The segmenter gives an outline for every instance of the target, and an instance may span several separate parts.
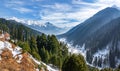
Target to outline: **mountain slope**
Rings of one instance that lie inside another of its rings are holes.
[[[24,52],[24,50],[20,47],[14,44],[14,42],[10,41],[12,42],[8,41],[11,39],[7,39],[9,37],[10,38],[10,36],[6,36],[6,34],[0,33],[0,71],[59,71],[52,68],[48,65],[47,65],[41,61],[38,61],[34,58],[33,57],[30,53],[26,52]]]
[[[1,18],[0,19],[0,26],[1,24],[0,29],[4,32],[9,32],[13,39],[17,39],[16,38],[19,40],[28,40],[31,36],[35,35],[34,36],[41,34],[41,32],[39,32],[30,28],[26,26],[21,23],[17,22],[13,20],[8,20]],[[21,36],[20,37],[20,35],[21,35]]]
[[[74,44],[78,44],[82,45],[86,40],[89,36],[95,32],[96,32],[96,30],[100,28],[107,23],[114,19],[119,17],[120,15],[120,11],[115,8],[107,8],[99,12],[92,17],[87,20],[84,22],[78,25],[70,30],[66,33],[62,35],[59,36],[61,37],[63,37],[61,36],[66,37],[67,40],[70,41],[74,41]],[[77,34],[77,38],[76,36]]]
[[[119,51],[120,47],[120,18],[119,19],[120,15],[120,11],[115,8],[107,8],[99,12],[92,17],[87,20],[79,25],[78,25],[66,33],[60,36],[61,37],[63,37],[67,39],[67,41],[71,42],[72,40],[73,44],[74,45],[78,45],[80,49],[84,44],[85,47],[84,48],[86,52],[85,55],[87,56],[85,56],[88,63],[98,67],[113,67],[113,68],[120,64],[120,49]]]
[[[104,64],[110,67],[114,67],[112,68],[116,67],[116,65],[120,64],[119,61],[120,57],[119,53],[120,55],[120,49],[119,51],[120,47],[119,49],[120,41],[120,27],[119,29],[120,25],[120,18],[116,18],[118,19],[113,20],[105,25],[99,29],[92,35],[91,36],[89,39],[86,39],[87,43],[86,41],[86,49],[90,49],[87,51],[87,61],[88,59],[89,63],[93,63],[93,65],[97,65],[95,64],[98,59],[99,61],[98,60],[99,64],[97,64],[98,66],[103,67],[104,67]],[[101,62],[103,61],[104,63]],[[97,60],[94,60],[95,59]]]

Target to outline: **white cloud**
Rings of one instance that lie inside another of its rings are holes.
[[[112,5],[116,5],[116,6],[120,7],[120,0],[99,0],[95,2],[98,3],[110,6]]]
[[[10,1],[6,0],[5,2],[5,6],[9,8],[15,7],[18,6],[22,6],[26,4],[22,1],[18,0],[8,0]]]
[[[38,24],[38,25],[42,23],[42,24],[46,22],[50,22],[59,27],[63,27],[67,26],[68,27],[72,27],[79,24],[83,22],[87,19],[92,16],[99,11],[107,7],[112,7],[110,6],[117,5],[115,6],[120,7],[120,0],[96,0],[92,3],[86,2],[83,1],[85,0],[72,0],[72,4],[64,3],[56,3],[44,5],[40,5],[34,8],[37,8],[38,10],[39,6],[40,6],[40,10],[36,12],[39,12],[39,14],[32,14],[36,17],[41,19],[39,20],[25,20],[26,23],[31,24]],[[32,10],[27,8],[22,7],[18,8],[20,7],[16,7],[14,8],[13,6],[13,9],[18,11],[22,13],[34,12]],[[25,3],[20,2],[22,3],[18,2],[15,2],[11,4],[15,4],[14,3],[22,6]],[[41,0],[31,0],[34,1],[43,1]],[[76,21],[71,21],[71,20],[75,20]]]
[[[35,2],[40,2],[44,0],[32,0],[33,2],[37,1]]]
[[[68,11],[72,9],[72,7],[71,6],[67,4],[62,4],[56,3],[51,7],[54,9],[56,9],[62,11]]]
[[[8,0],[10,1],[6,1],[5,4],[6,7],[17,11],[21,13],[28,13],[34,11],[32,9],[26,8],[23,6],[27,4],[23,1],[19,0]]]
[[[72,6],[68,5],[69,7],[68,6],[69,10],[68,12],[68,10],[60,11],[55,11],[58,9],[62,9],[58,7],[63,6],[62,8],[66,9],[68,8],[63,5],[57,4],[61,6],[57,7],[54,7],[55,10],[43,9],[45,10],[40,11],[40,13],[39,17],[40,15],[42,20],[52,22],[52,23],[57,25],[61,25],[60,27],[62,27],[67,26],[72,27],[78,24],[79,24],[93,15],[97,12],[98,12],[98,8],[97,10],[90,7],[91,8],[87,7],[84,7],[80,8],[82,7],[74,8],[74,5],[70,5]],[[75,21],[70,21],[72,20],[77,20]],[[48,7],[50,7],[49,5]],[[62,25],[60,24],[64,24]]]
[[[27,8],[21,7],[16,7],[12,9],[19,11],[21,13],[26,13],[33,12],[33,10]]]
[[[114,5],[118,6],[119,8],[120,6],[120,0],[96,0],[92,3],[86,2],[83,1],[85,0],[72,0],[72,3],[75,4],[79,4],[92,6],[105,7],[110,7]]]
[[[64,4],[57,4],[44,6],[44,7],[49,8],[55,9],[53,10],[45,9],[43,10],[43,14],[40,14],[40,15],[42,19],[42,20],[46,20],[57,24],[58,25],[64,26],[66,23],[66,26],[71,26],[71,27],[81,23],[82,22],[86,20],[87,19],[92,16],[99,11],[107,7],[112,7],[113,5],[117,5],[115,6],[120,7],[120,0],[95,0],[94,3],[84,2],[84,0],[72,0],[72,5],[66,4],[62,5]],[[75,21],[70,21],[71,19],[76,20],[78,21],[76,22],[77,21],[73,22]],[[63,11],[59,11],[59,8],[60,10],[64,10]],[[65,24],[63,25],[60,24]],[[56,11],[57,9],[58,11]],[[73,25],[74,23],[75,25]]]
[[[41,26],[44,26],[45,25],[45,21],[39,20],[31,20],[19,18],[15,17],[10,17],[12,18],[6,18],[9,20],[14,20],[18,22],[20,22],[24,24],[32,25],[33,24]]]
[[[51,9],[55,11],[60,11],[58,12],[62,11],[62,12],[71,10],[72,8],[73,7],[68,4],[63,3],[59,4],[61,3],[54,3],[56,4],[48,5],[42,5],[42,7]]]
[[[6,18],[9,20],[16,20],[14,21],[25,23],[25,20],[20,19],[16,17],[12,17],[10,18]]]

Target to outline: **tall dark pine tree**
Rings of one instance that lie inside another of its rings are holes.
[[[73,55],[67,58],[66,59],[63,64],[62,69],[62,71],[88,71],[88,69],[85,61],[83,56],[79,55],[77,55],[73,54]]]
[[[31,53],[33,56],[39,60],[40,60],[40,57],[38,53],[38,47],[37,49],[36,39],[32,36],[29,43],[30,43]]]
[[[37,46],[39,50],[43,47],[46,47],[47,41],[46,35],[44,34],[40,35],[42,36],[38,35],[36,40],[37,42]]]

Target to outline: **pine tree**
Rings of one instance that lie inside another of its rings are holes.
[[[42,49],[41,47],[40,55],[42,59],[43,62],[48,63],[50,57],[48,52],[45,48],[44,46]]]
[[[87,66],[85,62],[84,57],[80,55],[77,55],[73,54],[73,55],[67,58],[64,62],[62,67],[62,71],[88,71]]]
[[[99,70],[101,71],[113,71],[113,69],[111,68],[105,68],[103,69]]]
[[[18,44],[25,52],[29,52],[30,54],[31,51],[30,47],[28,43],[29,42],[25,42],[19,41]]]
[[[41,59],[38,53],[38,47],[37,49],[36,39],[32,36],[29,43],[30,43],[31,53],[33,56],[39,60]]]

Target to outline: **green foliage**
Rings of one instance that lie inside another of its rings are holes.
[[[37,44],[35,43],[37,43],[35,38],[32,36],[29,42],[30,44],[31,51],[35,51],[38,52]]]
[[[88,66],[88,70],[91,71],[99,71],[99,69],[94,67]]]
[[[38,55],[38,50],[36,42],[36,39],[33,37],[32,36],[29,42],[31,50],[31,54],[36,58],[39,60],[41,59],[39,53]]]
[[[31,52],[31,53],[33,56],[34,57],[38,60],[42,60],[41,59],[38,53],[34,51]]]
[[[9,32],[9,28],[4,24],[0,24],[0,30],[2,30],[4,32]]]
[[[47,44],[48,48],[45,49],[47,49],[53,53],[53,54],[56,53],[54,54],[58,53],[58,50],[60,46],[58,41],[54,35],[50,35],[52,36],[48,36]]]
[[[43,46],[46,47],[46,41],[47,43],[46,35],[44,34],[40,35],[42,36],[37,36],[36,42],[37,40],[37,45],[38,49],[42,48]]]
[[[101,71],[113,71],[113,69],[111,68],[105,68],[103,69],[99,70]]]
[[[67,58],[66,59],[63,64],[62,69],[62,71],[88,71],[88,69],[83,56],[81,55],[77,55],[73,54],[73,55]]]
[[[25,26],[21,23],[15,22],[17,21],[10,20],[6,20],[2,18],[0,18],[0,30],[2,30],[4,32],[8,32],[11,36],[12,39],[16,39],[22,41],[27,41],[31,38],[30,37],[34,35],[34,36],[37,35],[41,34],[41,33],[29,28]]]
[[[113,71],[120,71],[120,69],[116,69]]]
[[[24,42],[20,41],[17,43],[25,52],[29,52],[30,54],[31,50],[28,42]]]
[[[41,48],[40,54],[42,61],[46,62],[47,64],[49,59],[49,57],[50,59],[48,51],[43,47],[44,48]]]
[[[120,65],[114,70],[115,71],[120,71]]]
[[[46,36],[45,34],[40,35],[42,36],[37,36],[36,42],[37,40],[37,45],[39,52],[40,57],[41,55],[41,60],[46,63],[50,63],[60,68],[62,67],[62,64],[65,59],[68,55],[68,50],[65,44],[64,43],[60,43],[54,35],[49,36],[51,35]]]
[[[45,71],[47,70],[47,68],[44,64],[40,63],[42,64],[38,65],[38,69],[41,70],[43,69],[41,68],[45,69]]]

